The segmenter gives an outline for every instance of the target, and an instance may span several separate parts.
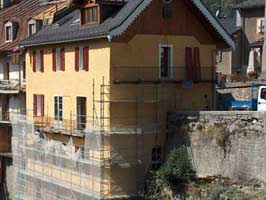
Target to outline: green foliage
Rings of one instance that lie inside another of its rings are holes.
[[[170,153],[168,158],[158,171],[152,174],[151,178],[148,182],[148,186],[147,190],[146,199],[172,199],[167,197],[167,195],[181,191],[185,183],[187,183],[192,180],[195,176],[195,172],[193,170],[186,146],[184,145],[178,148],[173,149]]]
[[[177,148],[173,149],[170,153],[168,158],[164,165],[157,171],[157,175],[160,180],[161,180],[168,186],[173,190],[178,190],[182,189],[182,183],[186,183],[194,178],[195,174],[195,173],[192,168],[191,161],[190,161],[186,146],[183,145],[177,149]]]
[[[195,173],[192,168],[191,161],[190,161],[186,146],[183,145],[177,149],[173,149],[164,165],[159,169],[157,173],[159,178],[167,183],[170,187],[173,186],[178,186],[178,183],[182,183],[187,182],[193,178],[194,178]],[[179,188],[174,188],[177,189]]]

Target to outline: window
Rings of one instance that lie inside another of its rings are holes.
[[[61,61],[61,54],[60,56],[61,52],[61,50],[62,49],[58,48],[56,50],[56,70],[61,70],[61,66],[62,62],[61,63],[62,59]]]
[[[266,24],[265,23],[265,19],[263,18],[259,19],[257,19],[257,33],[263,34],[265,32],[265,28]]]
[[[98,21],[98,6],[93,6],[95,7],[91,7],[82,9],[81,14],[82,24],[95,23],[99,22]]]
[[[190,47],[186,47],[185,50],[185,55],[186,73],[186,77],[187,81],[193,81],[197,82],[201,81],[201,71],[200,54],[200,48],[198,47],[193,47],[195,48]]]
[[[33,98],[34,98],[33,102],[34,106],[34,116],[44,116],[44,95],[34,95]]]
[[[35,23],[30,23],[28,26],[28,36],[32,36],[35,32],[36,34],[36,27]]]
[[[82,130],[84,130],[86,127],[87,117],[86,110],[87,106],[86,105],[87,101],[86,97],[77,97],[77,129]]]
[[[266,100],[266,89],[264,87],[261,91],[261,93],[260,98]]]
[[[45,26],[49,25],[49,19],[47,18],[46,17],[43,21],[43,26]]]
[[[152,151],[152,170],[158,170],[160,167],[162,163],[161,154],[162,154],[161,147],[159,146],[157,146],[153,148]]]
[[[56,121],[63,121],[63,97],[61,96],[55,96],[54,99],[54,117]]]
[[[89,51],[88,47],[76,47],[75,50],[75,71],[78,71],[83,70],[88,71],[89,69]]]
[[[12,26],[6,26],[5,29],[5,41],[8,42],[12,41]]]
[[[33,68],[33,72],[44,72],[44,51],[42,50],[35,50],[37,51],[33,51],[31,57],[32,57],[31,60],[32,66]]]
[[[52,54],[53,63],[52,61],[53,65],[53,71],[65,71],[65,52],[64,48],[55,48],[57,49],[53,49],[52,53],[53,55]]]
[[[159,63],[160,69],[159,74],[160,78],[172,78],[173,70],[173,46],[171,45],[160,45],[159,50]]]

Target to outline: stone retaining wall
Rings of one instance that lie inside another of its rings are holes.
[[[195,169],[199,177],[215,176],[219,175],[237,180],[249,180],[255,178],[266,181],[266,112],[177,112],[169,114],[169,126],[170,130],[169,137],[169,143],[168,147],[185,143],[189,146],[190,152]]]

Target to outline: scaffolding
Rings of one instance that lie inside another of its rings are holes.
[[[102,161],[97,153],[102,147],[101,140],[101,134],[93,133],[86,134],[85,139],[84,153],[80,150],[76,151],[72,148],[71,139],[67,145],[65,145],[59,142],[45,140],[39,132],[34,131],[34,126],[33,119],[23,115],[17,115],[12,119],[13,123],[13,136],[12,140],[14,173],[14,199],[34,199],[38,200],[45,199],[57,200],[61,199],[68,200],[80,199],[78,200],[93,199],[102,199],[104,194],[103,187],[104,189],[104,183],[101,179],[102,175]]]
[[[110,95],[113,85],[106,85],[103,78],[100,87],[100,95],[96,99],[95,90],[95,84],[93,81],[93,116],[87,116],[84,128],[78,130],[77,121],[70,122],[66,128],[51,128],[46,120],[38,120],[37,124],[35,118],[28,115],[17,114],[12,116],[12,120],[13,134],[12,139],[14,174],[14,200],[28,200],[32,199],[37,200],[47,199],[54,200],[68,200],[125,199],[129,197],[136,197],[143,196],[145,175],[149,168],[147,161],[151,156],[148,152],[144,152],[144,147],[145,135],[156,135],[162,131],[159,112],[160,108],[159,91],[160,86],[156,84],[148,85],[153,94],[144,96],[144,87],[140,86],[139,94],[127,99],[119,98]],[[136,112],[134,116],[116,116],[106,117],[105,104],[133,105]],[[51,132],[52,129],[54,133],[69,133],[69,140],[67,144],[45,138],[45,132]],[[152,121],[148,124],[142,120],[145,118],[151,118],[141,111],[146,104],[154,104],[156,108],[155,115]],[[78,149],[73,148],[73,142],[72,138],[78,136],[84,139],[84,149]],[[123,180],[123,172],[132,179],[128,180]],[[133,123],[128,124],[123,124],[124,119]],[[123,181],[131,181],[127,187]],[[77,118],[71,114],[71,118]],[[99,108],[98,113],[96,107]]]

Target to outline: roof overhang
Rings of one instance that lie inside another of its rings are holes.
[[[231,48],[235,49],[235,43],[231,37],[230,35],[212,14],[200,0],[191,0],[191,1],[199,10],[206,18],[213,27],[217,32],[223,39],[227,44]],[[125,32],[125,31],[134,21],[142,12],[153,0],[143,0],[137,7],[126,20],[124,20],[122,24],[115,28],[110,32],[109,38],[110,40],[114,37],[119,36]]]

